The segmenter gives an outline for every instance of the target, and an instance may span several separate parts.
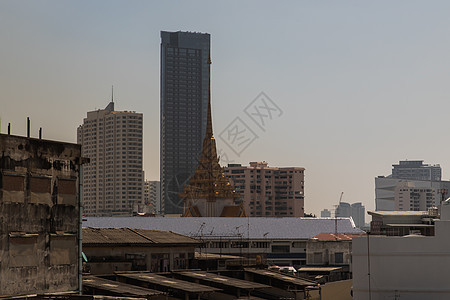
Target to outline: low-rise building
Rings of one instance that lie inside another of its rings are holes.
[[[182,218],[178,217],[168,218],[163,217],[149,218],[141,218],[137,217],[131,218],[96,218],[88,217],[84,223],[84,227],[101,228],[125,228],[129,227],[143,229],[150,229],[170,231],[198,239],[204,243],[202,247],[197,249],[198,252],[240,256],[244,258],[244,263],[255,263],[258,259],[263,263],[285,266],[299,266],[306,265],[306,245],[308,240],[322,232],[335,232],[336,228],[338,233],[360,233],[364,231],[356,228],[351,218],[340,218],[334,219],[324,218],[230,218],[216,217]]]
[[[195,248],[200,246],[201,242],[192,238],[171,232],[165,231],[142,229],[120,228],[83,228],[83,251],[87,258],[86,269],[92,274],[111,274],[115,271],[130,271],[145,270],[155,272],[165,272],[180,269],[192,268],[195,257]]]
[[[426,236],[430,236],[434,235],[434,222],[438,217],[438,208],[427,211],[369,211],[368,214],[372,216],[370,231],[371,234],[376,235],[399,236],[403,236],[411,234],[420,234]]]

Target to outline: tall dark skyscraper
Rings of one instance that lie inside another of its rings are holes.
[[[183,200],[177,195],[183,191],[184,186],[193,174],[198,163],[198,159],[206,129],[208,106],[208,59],[210,52],[210,35],[206,33],[186,32],[169,32],[161,31],[161,38],[161,123],[160,148],[161,209],[167,214],[181,214],[183,210]]]

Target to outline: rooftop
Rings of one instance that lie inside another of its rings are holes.
[[[419,216],[426,215],[429,213],[426,211],[368,211],[368,214],[372,215],[387,216]]]
[[[351,241],[353,237],[360,236],[366,234],[363,232],[361,233],[321,233],[313,237],[315,239],[319,241],[334,241],[338,240],[339,241]]]
[[[128,228],[162,230],[183,235],[190,237],[201,237],[211,239],[218,239],[222,237],[232,238],[269,239],[276,240],[289,239],[309,239],[323,232],[335,232],[335,218],[295,218],[291,217],[281,218],[226,218],[216,217],[190,218],[174,217],[170,218],[160,217],[151,218],[137,217],[87,217],[83,223],[83,227],[102,228]],[[361,229],[356,228],[351,218],[337,218],[337,225],[338,233],[363,233]]]
[[[114,245],[123,244],[135,244],[150,246],[154,245],[181,244],[190,244],[194,245],[199,243],[194,239],[174,232],[157,230],[122,228],[83,228],[83,245],[102,245],[109,244],[107,245],[116,244]]]

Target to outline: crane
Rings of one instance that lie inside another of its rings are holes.
[[[338,237],[337,220],[337,211],[341,203],[343,196],[344,192],[341,192],[340,198],[339,199],[339,203],[335,210],[335,238],[337,241]]]

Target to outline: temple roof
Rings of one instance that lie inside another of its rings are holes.
[[[209,201],[214,201],[217,199],[237,199],[239,196],[234,189],[225,175],[222,167],[220,166],[216,148],[216,142],[213,133],[212,123],[211,102],[210,66],[211,62],[210,58],[208,59],[209,69],[209,94],[208,103],[207,126],[205,136],[203,142],[202,151],[199,157],[199,162],[194,175],[189,179],[189,184],[185,186],[184,192],[178,195],[186,201],[186,199],[206,199]]]

